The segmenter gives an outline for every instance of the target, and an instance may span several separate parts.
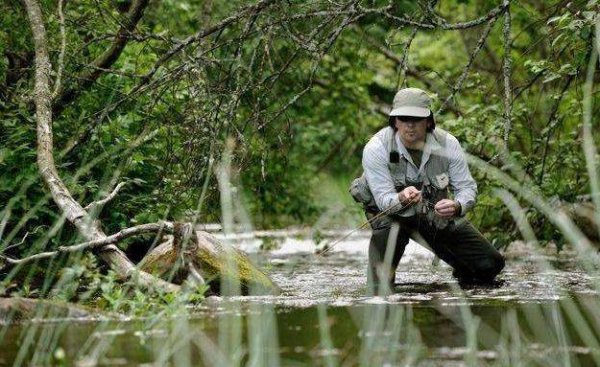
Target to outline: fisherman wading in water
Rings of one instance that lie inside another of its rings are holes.
[[[389,291],[393,287],[396,269],[410,237],[421,243],[425,241],[437,256],[454,268],[453,274],[462,282],[490,283],[504,267],[504,258],[463,215],[474,206],[477,187],[470,173],[460,144],[454,136],[436,126],[431,108],[431,98],[423,91],[416,88],[406,88],[399,91],[394,98],[392,110],[389,115],[389,126],[382,129],[373,136],[364,148],[362,162],[364,174],[353,182],[350,190],[354,198],[363,204],[373,230],[369,250],[368,284],[371,292]]]

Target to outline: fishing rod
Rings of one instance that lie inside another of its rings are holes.
[[[387,209],[381,212],[369,219],[368,219],[356,228],[347,233],[343,236],[335,241],[330,245],[329,245],[321,251],[316,254],[319,256],[321,256],[331,250],[335,246],[344,240],[357,231],[363,229],[366,225],[379,218],[386,215],[390,212],[395,210],[397,206],[401,206],[401,208],[397,209],[399,211],[403,210],[415,204],[415,202],[410,202],[403,206],[401,202],[398,202]]]

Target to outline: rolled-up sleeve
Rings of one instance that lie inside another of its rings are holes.
[[[461,215],[465,215],[467,211],[471,209],[475,204],[477,192],[477,186],[469,170],[464,153],[457,139],[452,136],[448,136],[447,144],[447,148],[449,156],[449,183],[454,195],[454,199],[460,203],[461,207]]]
[[[379,138],[372,138],[367,144],[363,151],[362,163],[365,176],[370,189],[377,205],[380,210],[384,211],[395,205],[400,209],[398,194],[396,193],[390,171],[387,164],[389,158],[386,154],[386,150]]]

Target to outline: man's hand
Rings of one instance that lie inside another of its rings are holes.
[[[459,207],[458,203],[452,200],[448,199],[442,199],[436,203],[434,208],[436,213],[443,218],[449,218],[455,216],[458,212]]]
[[[421,191],[417,190],[414,186],[410,186],[408,187],[407,187],[399,193],[399,199],[403,206],[414,204],[417,203],[422,200]]]

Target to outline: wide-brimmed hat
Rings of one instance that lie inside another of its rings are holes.
[[[393,106],[389,116],[400,116],[427,117],[432,114],[431,108],[431,99],[425,91],[417,88],[405,88],[398,91],[395,96],[393,102]]]

